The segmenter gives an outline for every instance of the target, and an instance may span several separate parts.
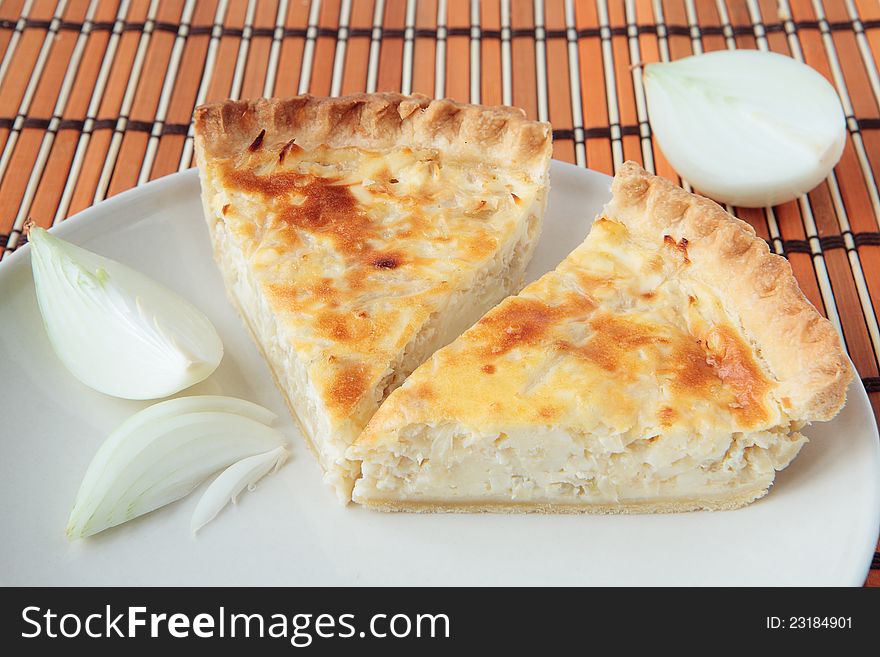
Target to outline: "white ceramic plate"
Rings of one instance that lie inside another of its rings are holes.
[[[83,473],[99,444],[125,417],[148,404],[110,398],[84,387],[63,368],[50,348],[35,303],[28,247],[22,248],[0,266],[0,584],[49,585],[298,585],[361,584],[385,585],[862,584],[874,549],[880,516],[880,461],[875,423],[864,388],[854,383],[845,410],[833,422],[808,428],[809,443],[767,497],[739,511],[646,516],[438,515],[381,514],[337,503],[289,416],[266,368],[227,300],[211,258],[194,169],[123,193],[60,225],[56,234],[143,271],[181,293],[208,314],[223,338],[227,353],[217,373],[185,394],[227,394],[255,401],[274,410],[292,443],[292,459],[277,475],[267,478],[193,538],[188,523],[200,493],[85,541],[69,544],[62,533]],[[591,219],[610,195],[608,176],[553,162],[550,210],[542,239],[528,274],[531,280],[553,267],[585,236]]]

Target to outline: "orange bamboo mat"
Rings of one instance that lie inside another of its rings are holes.
[[[733,209],[790,261],[805,293],[840,329],[877,413],[880,409],[880,334],[876,310],[880,294],[880,205],[875,171],[880,163],[880,2],[873,0],[352,0],[0,0],[0,253],[8,253],[22,243],[21,227],[28,216],[45,227],[132,186],[192,166],[191,114],[195,105],[208,100],[265,95],[338,94],[367,90],[399,90],[492,104],[516,104],[536,118],[553,121],[556,158],[609,173],[626,158],[678,180],[651,136],[638,63],[674,59],[705,51],[736,47],[770,49],[802,59],[825,75],[837,88],[848,117],[849,134],[843,158],[827,181],[798,201],[763,210]],[[868,585],[880,586],[880,559],[876,554]]]

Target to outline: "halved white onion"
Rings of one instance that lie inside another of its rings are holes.
[[[246,458],[228,467],[211,483],[201,498],[192,516],[191,529],[194,534],[202,527],[213,519],[229,502],[236,503],[238,495],[245,489],[253,490],[257,481],[266,475],[277,470],[287,460],[288,452],[283,446],[273,450]]]
[[[33,272],[38,302],[48,336],[55,352],[72,374],[85,384],[108,395],[130,399],[152,399],[168,396],[202,381],[216,369],[222,359],[223,347],[215,328],[204,314],[178,295],[145,275],[117,262],[73,245],[40,228],[32,228],[29,232]]]
[[[789,57],[774,53],[752,50],[726,50],[689,57],[669,63],[653,63],[645,66],[645,85],[651,127],[666,157],[679,174],[702,193],[718,201],[746,207],[760,207],[789,201],[812,189],[826,178],[842,154],[846,133],[845,119],[839,99],[832,85],[817,71]]]
[[[151,511],[185,496],[213,473],[246,457],[266,452],[283,445],[284,439],[281,433],[263,424],[262,420],[275,417],[271,412],[256,405],[230,398],[207,396],[171,400],[154,405],[134,415],[113,432],[101,446],[87,469],[68,522],[67,535],[71,538],[86,537]]]

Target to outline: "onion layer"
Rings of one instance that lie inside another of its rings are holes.
[[[283,446],[268,452],[248,457],[232,465],[222,472],[210,485],[201,498],[192,516],[191,529],[194,534],[213,519],[229,502],[236,503],[238,495],[245,489],[253,490],[257,481],[266,475],[277,470],[287,460],[288,452]]]
[[[156,404],[134,415],[117,428],[101,446],[87,469],[70,516],[66,533],[70,539],[86,537],[149,512],[185,496],[212,474],[244,458],[272,450],[284,444],[281,433],[262,422],[275,418],[270,411],[241,400],[217,396],[177,398]]]

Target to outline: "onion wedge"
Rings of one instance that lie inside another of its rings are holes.
[[[246,458],[227,468],[212,482],[201,498],[192,516],[191,527],[193,534],[197,533],[201,528],[212,520],[229,502],[236,503],[238,495],[245,489],[253,490],[257,481],[266,475],[277,470],[287,460],[288,452],[283,446],[273,450]]]
[[[223,347],[215,328],[204,314],[178,295],[140,272],[64,241],[41,228],[31,228],[28,233],[37,300],[51,345],[68,370],[85,385],[108,395],[130,399],[154,399],[168,396],[202,381],[216,369],[222,359]]]

